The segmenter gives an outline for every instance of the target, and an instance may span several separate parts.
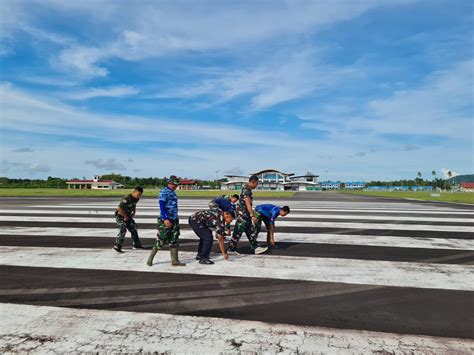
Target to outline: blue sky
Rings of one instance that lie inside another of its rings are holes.
[[[358,180],[413,178],[419,170],[426,177],[445,168],[460,173],[474,173],[473,72],[473,6],[471,1],[200,1],[26,1],[0,0],[0,59],[1,175],[11,177],[38,178],[50,176],[79,177],[114,172],[132,176],[163,176],[174,174],[185,177],[212,178],[228,173],[247,174],[267,167],[298,173],[313,172],[325,179]]]

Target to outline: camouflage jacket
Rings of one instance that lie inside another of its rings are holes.
[[[128,216],[130,216],[135,213],[136,209],[136,206],[139,200],[133,197],[132,194],[127,194],[129,195],[124,196],[121,201],[118,207],[124,210]]]
[[[247,185],[249,184],[245,184],[242,188],[241,191],[238,204],[237,207],[237,214],[241,217],[248,219],[250,218],[250,214],[245,204],[245,198],[250,198],[251,203],[253,204],[253,194],[252,189]]]
[[[206,225],[210,229],[216,230],[216,234],[223,236],[227,234],[231,227],[230,224],[227,224],[224,219],[224,213],[221,211],[202,210],[194,213],[190,217],[190,221]]]

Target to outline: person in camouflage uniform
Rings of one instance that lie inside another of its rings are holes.
[[[134,249],[143,249],[137,231],[137,226],[133,218],[136,212],[136,206],[143,193],[143,187],[137,186],[132,193],[123,197],[115,212],[115,218],[119,231],[113,249],[119,253],[123,253],[122,248],[127,230],[131,233],[132,240]]]
[[[212,231],[215,230],[221,252],[225,260],[228,260],[228,255],[225,250],[225,239],[224,235],[230,230],[230,224],[235,216],[234,211],[228,211],[224,212],[220,210],[204,210],[193,213],[189,218],[189,224],[193,230],[198,236],[200,239],[196,260],[199,260],[199,264],[211,265],[215,263],[209,259],[213,243],[213,235]]]
[[[239,200],[239,195],[235,194],[231,196],[223,195],[216,197],[209,202],[209,209],[214,211],[220,210],[225,212],[230,211],[235,211],[235,205],[238,200]]]
[[[160,191],[159,197],[160,215],[158,219],[157,232],[157,240],[154,242],[151,253],[147,261],[147,266],[152,266],[154,257],[159,249],[162,249],[166,242],[169,244],[171,261],[172,266],[185,266],[185,264],[180,262],[178,258],[178,252],[180,229],[178,214],[178,200],[175,191],[179,184],[179,180],[175,176],[171,176],[166,187]]]
[[[254,238],[257,239],[258,235],[261,231],[262,225],[262,221],[265,225],[267,230],[267,244],[273,248],[277,248],[274,237],[275,225],[275,221],[279,216],[284,217],[290,213],[290,208],[287,206],[280,207],[272,204],[262,204],[256,206],[254,214],[257,220],[254,230],[255,235]]]
[[[260,247],[257,242],[254,230],[257,220],[254,215],[254,212],[252,208],[253,200],[253,195],[252,190],[256,188],[258,185],[259,180],[257,176],[253,175],[249,178],[249,182],[242,187],[237,208],[237,217],[232,236],[228,248],[228,252],[236,252],[237,245],[243,233],[245,232],[250,243],[251,248],[253,249],[255,254],[260,254],[264,252],[269,248],[265,247]]]

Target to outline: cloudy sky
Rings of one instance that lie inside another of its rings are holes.
[[[461,173],[473,173],[473,97],[473,1],[413,1],[407,0],[321,1],[128,1],[0,0],[0,64],[1,174],[10,177],[80,177],[115,172],[132,176],[163,176],[173,174],[189,177],[210,178],[227,173],[247,173],[265,168],[274,168],[297,173],[314,172],[324,178],[347,180],[362,179],[413,178],[419,170],[426,177],[445,168]]]

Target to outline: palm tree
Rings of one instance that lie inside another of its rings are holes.
[[[448,171],[447,174],[449,178],[448,180],[450,180],[452,176],[452,172],[450,171]]]
[[[436,187],[434,181],[435,183],[436,176],[436,172],[434,169],[431,174],[432,174],[433,178],[432,182],[433,186],[433,189],[437,188]]]
[[[415,179],[415,183],[416,185],[421,184],[421,176],[422,176],[421,172],[418,172],[417,174],[417,178]]]

